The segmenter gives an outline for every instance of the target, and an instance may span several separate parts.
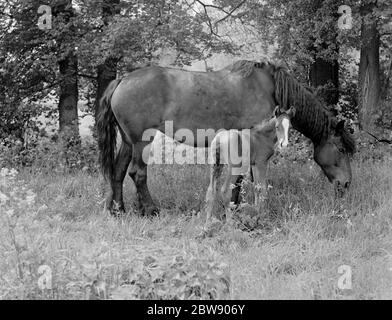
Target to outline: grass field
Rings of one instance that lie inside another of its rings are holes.
[[[225,227],[216,236],[202,239],[198,237],[204,222],[200,214],[208,181],[208,167],[201,165],[172,166],[158,165],[151,166],[149,181],[151,193],[161,208],[161,216],[151,219],[140,217],[133,211],[134,189],[130,178],[126,178],[124,194],[129,217],[121,219],[112,218],[103,211],[103,182],[100,176],[81,172],[73,174],[49,173],[35,173],[27,168],[14,175],[3,171],[1,185],[0,270],[0,299],[118,299],[155,298],[274,299],[392,299],[392,164],[391,160],[375,163],[356,160],[353,164],[353,182],[351,191],[342,203],[346,213],[340,218],[336,218],[331,187],[313,161],[304,164],[286,163],[270,166],[268,212],[261,217],[257,226],[251,230],[245,227]]]

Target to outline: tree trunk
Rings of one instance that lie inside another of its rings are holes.
[[[377,27],[377,22],[374,18],[366,19],[371,21],[365,21],[365,17],[371,13],[374,7],[374,4],[366,4],[361,7],[361,15],[363,19],[361,29],[361,45],[359,71],[359,95],[358,99],[359,105],[359,123],[361,128],[370,129],[373,125],[373,119],[374,111],[377,110],[380,94],[381,85],[379,68],[380,70],[379,58],[380,36]]]
[[[389,67],[387,71],[387,75],[385,81],[384,94],[383,98],[386,99],[388,98],[388,92],[390,84],[390,80],[392,75],[392,55],[391,53],[390,58]]]
[[[309,49],[313,53],[314,61],[309,68],[309,81],[310,85],[316,88],[319,88],[318,92],[318,96],[324,100],[329,105],[336,105],[339,100],[339,64],[337,60],[332,58],[327,60],[317,56],[318,53],[317,48],[313,47]],[[328,29],[324,30],[322,36],[323,43],[321,45],[321,51],[328,49],[328,43],[334,43],[336,48],[335,53],[337,58],[339,49],[337,42],[337,35],[334,31],[335,26],[331,24]],[[317,0],[312,3],[317,11],[323,6],[324,0]],[[336,19],[338,19],[337,8],[336,9]]]
[[[324,60],[320,58],[316,58],[314,63],[310,66],[309,75],[309,80],[311,85],[316,88],[321,86],[323,87],[318,93],[323,100],[329,105],[333,105],[338,103],[339,99],[339,65],[337,60],[330,61]]]
[[[105,59],[103,64],[97,66],[97,89],[95,103],[95,120],[97,120],[97,116],[99,108],[99,104],[102,96],[105,90],[108,85],[112,80],[116,79],[118,58],[116,57],[110,56]],[[119,7],[120,0],[104,0],[102,4],[102,14],[103,20],[105,25],[108,25],[110,18],[116,14],[120,12]]]
[[[78,100],[78,80],[77,76],[78,66],[78,62],[76,54],[74,50],[75,45],[72,43],[64,43],[62,39],[71,39],[75,31],[72,25],[61,31],[58,37],[59,56],[61,57],[58,61],[60,76],[60,86],[58,110],[59,110],[59,123],[60,133],[68,135],[69,134],[79,139],[78,114],[78,110],[77,106]],[[61,16],[63,23],[69,23],[74,15],[74,12],[72,6],[72,0],[57,0],[53,9],[53,14],[56,18]]]
[[[113,57],[109,57],[105,59],[104,63],[97,66],[97,87],[95,105],[95,118],[96,120],[99,108],[99,104],[102,96],[105,90],[108,85],[112,80],[116,79],[117,69],[117,63],[118,59]]]
[[[78,100],[78,87],[77,70],[78,64],[76,55],[71,51],[64,59],[59,61],[59,68],[60,74],[62,78],[60,85],[60,92],[58,108],[59,112],[59,120],[60,132],[71,130],[74,136],[79,136],[78,121],[78,110],[77,106]]]

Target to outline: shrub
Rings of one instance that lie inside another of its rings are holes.
[[[115,299],[185,299],[187,300],[192,299],[196,300],[200,299],[207,300],[223,299],[228,297],[230,287],[230,283],[226,264],[199,258],[176,255],[172,262],[162,268],[157,268],[156,261],[153,257],[146,257],[141,267],[136,271],[131,272],[120,287],[114,290],[111,296]]]
[[[55,136],[51,137],[43,136],[36,134],[29,139],[29,143],[24,143],[20,140],[15,138],[9,137],[0,142],[0,167],[30,167],[41,172],[68,172],[76,170],[81,170],[95,173],[98,169],[98,149],[96,143],[88,141],[82,143],[69,141],[66,145]]]

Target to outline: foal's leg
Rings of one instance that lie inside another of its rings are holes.
[[[212,166],[211,164],[210,177],[210,183],[207,190],[206,197],[206,212],[207,216],[206,221],[206,225],[211,219],[213,214],[214,206],[216,200],[218,185],[218,181],[221,175],[222,171],[223,165],[219,164],[213,164]]]
[[[239,175],[236,180],[234,184],[234,188],[232,190],[231,202],[232,202],[237,206],[243,201],[242,194],[241,194],[243,179],[244,181],[244,175]],[[249,176],[246,177],[251,179],[249,180],[254,183],[254,181],[252,169],[251,167],[250,170]]]
[[[231,201],[232,195],[232,185],[236,186],[235,185],[235,184],[239,176],[237,175],[232,174],[232,170],[231,166],[228,166],[228,171],[226,175],[225,180],[222,186],[221,191],[224,210],[224,211],[226,215],[226,220],[230,220],[231,216],[230,199]]]
[[[235,182],[234,186],[235,186],[232,191],[231,202],[232,202],[236,205],[239,205],[242,200],[241,195],[241,187],[244,176],[242,175],[240,175]]]
[[[143,160],[149,160],[147,159],[143,159],[143,153],[148,155],[149,151],[149,147],[150,142],[137,142],[134,146],[133,150],[132,161],[131,166],[129,171],[129,175],[133,180],[135,184],[137,192],[137,197],[140,210],[142,214],[149,215],[154,215],[159,213],[158,209],[154,203],[148,189],[147,184],[147,163]]]
[[[255,205],[260,209],[262,209],[265,203],[267,196],[266,175],[267,173],[268,159],[262,160],[257,161],[255,165],[252,165],[252,170],[254,181],[254,190],[255,188],[254,197]]]
[[[127,169],[132,157],[132,146],[122,141],[120,148],[115,158],[114,173],[110,181],[110,185],[111,189],[106,203],[106,208],[113,214],[113,205],[114,203],[114,208],[122,212],[125,211],[123,199],[123,182]]]

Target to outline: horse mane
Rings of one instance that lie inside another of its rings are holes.
[[[329,134],[329,129],[331,125],[331,115],[322,106],[314,94],[303,86],[295,79],[282,67],[278,67],[273,70],[273,75],[275,82],[275,99],[283,110],[287,110],[290,106],[294,106],[296,109],[296,113],[292,120],[293,126],[295,128],[311,139],[313,142],[318,143]]]
[[[352,155],[353,154],[355,153],[356,149],[356,145],[354,137],[348,130],[346,127],[345,127],[343,131],[340,136],[341,136],[342,142],[347,152]],[[338,122],[338,118],[337,120],[334,116],[332,119],[332,125],[335,126]]]
[[[329,136],[339,120],[331,114],[320,102],[313,91],[300,83],[292,76],[289,74],[285,68],[278,66],[274,66],[273,71],[273,75],[275,82],[275,99],[285,111],[292,105],[296,107],[296,113],[292,120],[293,127],[311,139],[316,144]],[[341,134],[342,142],[347,152],[351,154],[355,153],[355,140],[346,127]]]
[[[275,83],[275,100],[283,110],[287,110],[293,105],[296,109],[296,113],[292,120],[293,127],[312,140],[315,144],[319,144],[322,140],[327,138],[335,127],[338,121],[320,102],[317,98],[315,92],[312,88],[306,86],[297,81],[283,66],[276,65],[269,62],[258,62],[246,60],[239,60],[223,69],[240,75],[244,78],[251,76],[255,69],[267,69],[271,73]],[[342,142],[347,152],[351,154],[355,152],[355,143],[354,139],[346,127],[341,134]]]
[[[254,71],[254,70],[258,68],[261,69],[265,67],[268,63],[266,62],[258,62],[246,60],[239,60],[225,67],[224,70],[241,75],[241,77],[246,78],[250,76]]]

